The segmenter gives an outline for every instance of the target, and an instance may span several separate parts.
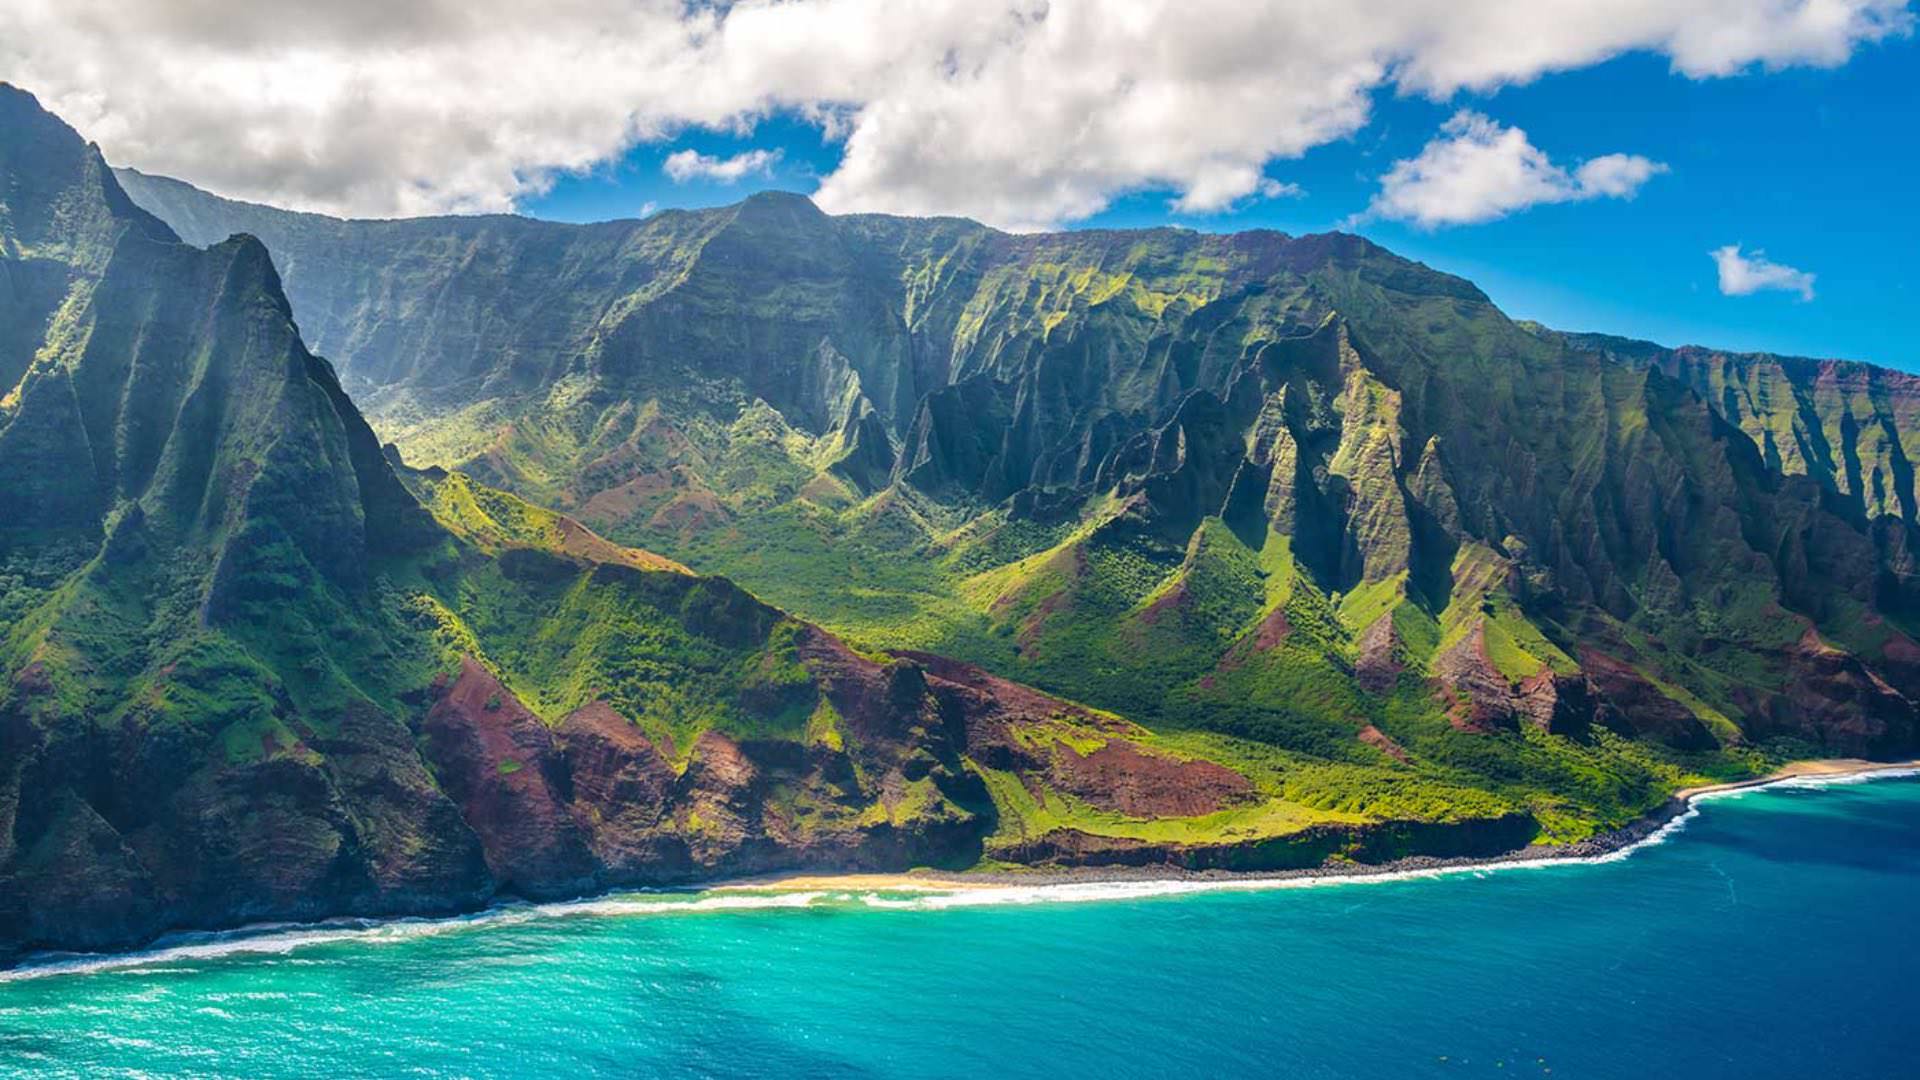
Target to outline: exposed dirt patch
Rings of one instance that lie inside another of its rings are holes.
[[[1243,775],[1213,762],[1182,759],[1146,752],[1134,743],[1116,739],[1086,755],[1056,744],[1049,772],[1054,785],[1100,808],[1139,818],[1204,815],[1253,799],[1256,791]]]
[[[1889,660],[1906,665],[1920,665],[1920,646],[1902,634],[1890,634],[1882,647],[1883,655]]]
[[[689,490],[669,502],[654,514],[648,523],[651,528],[676,529],[685,532],[696,532],[726,523],[732,516],[713,492],[702,490]]]
[[[1279,646],[1290,636],[1292,628],[1283,608],[1277,607],[1263,618],[1256,631],[1254,639],[1254,647],[1261,651],[1269,651]]]
[[[970,714],[1007,721],[1028,722],[1062,718],[1115,734],[1139,734],[1144,729],[1117,717],[1094,712],[1082,706],[991,674],[976,666],[948,658],[915,651],[896,651],[893,655],[912,661],[924,671],[935,689],[962,700],[971,707]]]
[[[1064,590],[1044,598],[1022,622],[1016,638],[1021,653],[1031,660],[1035,654],[1035,647],[1050,617],[1069,607],[1068,598]]]
[[[1156,626],[1161,618],[1169,614],[1177,614],[1184,605],[1189,594],[1186,580],[1181,580],[1159,597],[1140,613],[1137,621],[1148,626]]]
[[[1292,629],[1283,609],[1277,608],[1265,615],[1251,635],[1244,637],[1223,655],[1215,667],[1220,671],[1231,671],[1241,666],[1255,654],[1269,652],[1283,644],[1290,634]],[[1211,682],[1203,679],[1203,686],[1211,687]]]
[[[1920,709],[1854,656],[1827,644],[1811,627],[1783,657],[1787,671],[1782,698],[1769,710],[1768,725],[1779,725],[1849,754],[1876,755],[1910,743],[1920,725]]]
[[[1400,657],[1398,648],[1399,640],[1391,613],[1378,617],[1362,635],[1358,643],[1355,671],[1356,680],[1368,693],[1383,694],[1392,690],[1405,666]]]
[[[662,750],[633,723],[604,703],[595,702],[570,713],[556,729],[571,769],[573,803],[577,817],[595,833],[596,852],[602,847],[600,832],[609,827],[624,831],[655,826],[663,815],[677,777],[668,759],[673,747],[669,744]]]
[[[613,486],[595,492],[581,505],[580,514],[589,520],[608,525],[624,522],[670,493],[676,486],[676,479],[670,472],[646,472]]]
[[[1486,648],[1483,619],[1478,619],[1470,633],[1433,659],[1432,669],[1436,678],[1451,695],[1464,695],[1464,702],[1455,700],[1449,712],[1449,720],[1456,729],[1484,732],[1515,726],[1516,717],[1512,687],[1491,661]]]
[[[639,569],[692,574],[691,570],[675,561],[643,549],[622,546],[607,540],[570,517],[561,516],[558,527],[561,534],[562,550],[571,555],[597,562],[614,563]]]
[[[1361,742],[1380,750],[1403,764],[1409,760],[1407,753],[1400,745],[1373,725],[1369,723],[1363,726],[1358,733],[1358,737]]]

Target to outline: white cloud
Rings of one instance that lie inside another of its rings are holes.
[[[1441,127],[1441,136],[1428,143],[1416,157],[1396,162],[1386,175],[1363,218],[1405,220],[1423,229],[1491,221],[1539,204],[1579,201],[1603,197],[1631,198],[1642,184],[1668,167],[1639,156],[1615,153],[1589,160],[1571,172],[1551,161],[1519,128],[1505,127],[1479,113],[1461,109]]]
[[[1811,301],[1814,297],[1815,275],[1766,259],[1762,251],[1756,250],[1750,255],[1744,255],[1739,244],[1723,246],[1708,253],[1717,265],[1720,292],[1729,296],[1746,296],[1764,290],[1779,290],[1799,293],[1803,301]]]
[[[1574,174],[1575,187],[1582,197],[1606,197],[1631,199],[1637,192],[1638,188],[1654,175],[1668,171],[1667,166],[1637,155],[1614,153],[1589,160],[1579,167]]]
[[[1223,171],[1206,182],[1189,189],[1167,203],[1170,209],[1179,213],[1208,214],[1232,211],[1252,197],[1265,200],[1303,197],[1307,192],[1297,184],[1260,176],[1251,177],[1231,171]]]
[[[773,166],[782,156],[782,151],[757,149],[725,158],[702,154],[689,150],[678,151],[668,156],[663,163],[663,171],[676,183],[684,183],[696,179],[704,179],[723,184],[731,184],[751,175],[770,175]]]
[[[1445,98],[1461,89],[1485,90],[1643,50],[1664,56],[1678,74],[1701,79],[1759,67],[1842,64],[1860,45],[1911,30],[1908,0],[1389,0],[1343,5],[1311,0],[807,0],[557,0],[533,6],[517,0],[225,0],[6,0],[0,3],[0,75],[36,92],[121,163],[179,176],[227,194],[334,213],[385,214],[503,209],[576,172],[693,125],[744,134],[772,112],[792,111],[843,142],[843,158],[815,196],[826,209],[965,214],[1015,229],[1046,226],[1094,214],[1121,192],[1167,189],[1186,211],[1217,212],[1258,193],[1269,166],[1363,128],[1377,90]],[[1628,173],[1575,178],[1600,192]]]

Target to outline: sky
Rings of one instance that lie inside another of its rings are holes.
[[[254,1],[11,0],[0,8],[0,77],[37,93],[115,161],[261,202],[356,216],[509,210],[567,222],[641,216],[661,208],[723,204],[768,187],[807,193],[829,211],[963,214],[1006,229],[1178,226],[1209,230],[1357,231],[1397,252],[1472,279],[1514,317],[1674,343],[1854,358],[1920,371],[1912,260],[1920,248],[1920,52],[1910,0],[1375,0],[739,0],[552,0],[539,10],[506,0]]]

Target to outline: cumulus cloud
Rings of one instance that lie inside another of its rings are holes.
[[[1229,173],[1218,178],[1214,187],[1198,186],[1189,189],[1167,203],[1170,209],[1180,213],[1207,214],[1233,210],[1248,198],[1273,199],[1305,197],[1305,191],[1300,185],[1261,176],[1248,177]]]
[[[1404,220],[1426,229],[1491,221],[1538,204],[1579,201],[1602,197],[1631,198],[1647,180],[1668,167],[1640,156],[1615,153],[1589,160],[1571,172],[1551,161],[1520,128],[1506,127],[1474,111],[1460,110],[1442,126],[1440,137],[1429,142],[1416,157],[1394,163],[1362,218]]]
[[[1811,301],[1814,297],[1815,275],[1767,259],[1762,251],[1756,250],[1750,255],[1743,254],[1739,244],[1723,246],[1708,253],[1717,265],[1719,286],[1722,295],[1743,296],[1766,290],[1779,290],[1799,293],[1802,301]]]
[[[1631,199],[1637,192],[1639,187],[1654,175],[1668,171],[1667,166],[1637,155],[1614,153],[1589,160],[1577,169],[1574,175],[1574,187],[1581,197],[1606,197]]]
[[[663,163],[663,171],[676,183],[684,183],[696,179],[704,179],[723,184],[731,184],[751,175],[770,175],[773,166],[782,156],[781,151],[756,149],[725,158],[684,150],[669,155]]]
[[[1635,49],[1663,55],[1678,74],[1699,79],[1763,67],[1842,64],[1860,45],[1911,31],[1907,0],[1394,0],[1342,5],[1310,0],[944,0],[743,0],[722,4],[684,0],[414,0],[228,0],[8,0],[0,5],[0,76],[33,90],[121,163],[182,177],[227,194],[334,213],[384,214],[505,209],[574,172],[693,126],[744,134],[774,112],[801,116],[841,143],[842,158],[815,195],[826,209],[961,214],[1020,229],[1084,218],[1124,192],[1167,189],[1185,212],[1218,212],[1260,192],[1269,166],[1361,129],[1378,90],[1446,98],[1586,66]],[[1592,163],[1591,190],[1632,177]]]

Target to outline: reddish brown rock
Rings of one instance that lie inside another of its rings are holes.
[[[595,864],[569,810],[567,769],[548,729],[494,676],[471,658],[464,658],[459,677],[429,711],[423,726],[425,754],[443,786],[481,842],[489,869],[501,886],[530,896],[574,894],[593,884]]]
[[[594,703],[570,713],[556,729],[568,763],[572,782],[572,814],[587,835],[592,854],[615,876],[643,876],[649,872],[685,872],[687,865],[685,846],[661,836],[663,824],[670,824],[669,807],[678,778],[666,755],[672,752],[669,743],[664,752],[635,725],[603,703]]]
[[[407,730],[391,717],[369,707],[350,707],[331,733],[314,733],[310,746],[320,755],[344,803],[353,807],[354,837],[372,893],[370,904],[383,897],[401,910],[444,910],[450,902],[461,907],[482,901],[494,891],[480,842],[452,802],[436,785]]]
[[[1515,708],[1526,722],[1551,734],[1577,736],[1589,730],[1593,718],[1595,705],[1590,685],[1584,674],[1562,675],[1544,666],[1539,672],[1521,681],[1514,690]]]
[[[947,715],[957,718],[967,755],[991,768],[1016,770],[1047,769],[1050,760],[1014,734],[1016,726],[1061,718],[1118,736],[1144,735],[1144,730],[1123,719],[1095,712],[1029,687],[996,677],[975,666],[925,653],[903,652],[897,655],[911,660],[925,672],[930,691]]]
[[[1161,618],[1170,613],[1178,614],[1180,609],[1185,606],[1188,595],[1188,586],[1183,578],[1140,612],[1137,621],[1147,626],[1157,625]]]
[[[765,837],[760,820],[760,771],[737,743],[717,731],[707,731],[698,738],[675,793],[676,831],[683,837],[695,865],[714,866],[743,863],[776,865],[779,861],[762,853],[742,852],[748,844],[764,844]]]
[[[1250,782],[1237,772],[1212,762],[1181,759],[1145,751],[1130,741],[1114,740],[1084,756],[1069,747],[1055,744],[1048,776],[1057,787],[1097,807],[1137,818],[1204,815],[1253,799],[1256,794]]]
[[[1409,760],[1407,753],[1398,743],[1371,724],[1365,724],[1357,734],[1360,741],[1379,750],[1403,764]]]
[[[1454,726],[1463,730],[1488,731],[1516,726],[1519,715],[1512,686],[1491,661],[1486,649],[1483,620],[1476,620],[1474,628],[1453,645],[1436,656],[1432,663],[1432,672],[1448,694],[1464,697],[1464,701],[1456,703],[1449,716]]]
[[[1377,618],[1362,635],[1358,643],[1354,673],[1356,681],[1369,693],[1380,694],[1391,692],[1405,666],[1400,656],[1399,641],[1392,615],[1388,613]]]
[[[1279,646],[1292,633],[1292,627],[1283,608],[1276,607],[1265,616],[1257,627],[1254,639],[1254,648],[1261,651],[1269,651]]]
[[[14,676],[14,687],[20,694],[35,696],[50,693],[52,689],[44,664],[38,659],[23,666]]]
[[[1597,704],[1586,674],[1560,675],[1547,666],[1513,684],[1494,665],[1487,651],[1484,620],[1479,620],[1467,635],[1436,658],[1432,666],[1435,676],[1449,693],[1466,695],[1465,705],[1456,705],[1451,717],[1457,726],[1470,730],[1512,729],[1524,723],[1553,734],[1578,735],[1590,728]]]
[[[1581,650],[1580,664],[1601,701],[1595,716],[1609,726],[1639,736],[1654,738],[1678,749],[1697,750],[1711,749],[1718,744],[1713,736],[1688,708],[1662,692],[1626,661],[1591,648]]]
[[[1230,671],[1239,667],[1254,655],[1270,651],[1280,646],[1291,633],[1291,626],[1283,609],[1275,608],[1264,616],[1252,634],[1245,636],[1223,655],[1216,666],[1220,671]],[[1205,688],[1211,688],[1210,675],[1202,684]]]
[[[1762,734],[1773,731],[1787,731],[1849,755],[1880,756],[1912,744],[1920,722],[1915,703],[1848,652],[1829,646],[1811,626],[1781,658],[1786,671],[1783,694],[1769,702],[1766,714],[1753,725]]]

